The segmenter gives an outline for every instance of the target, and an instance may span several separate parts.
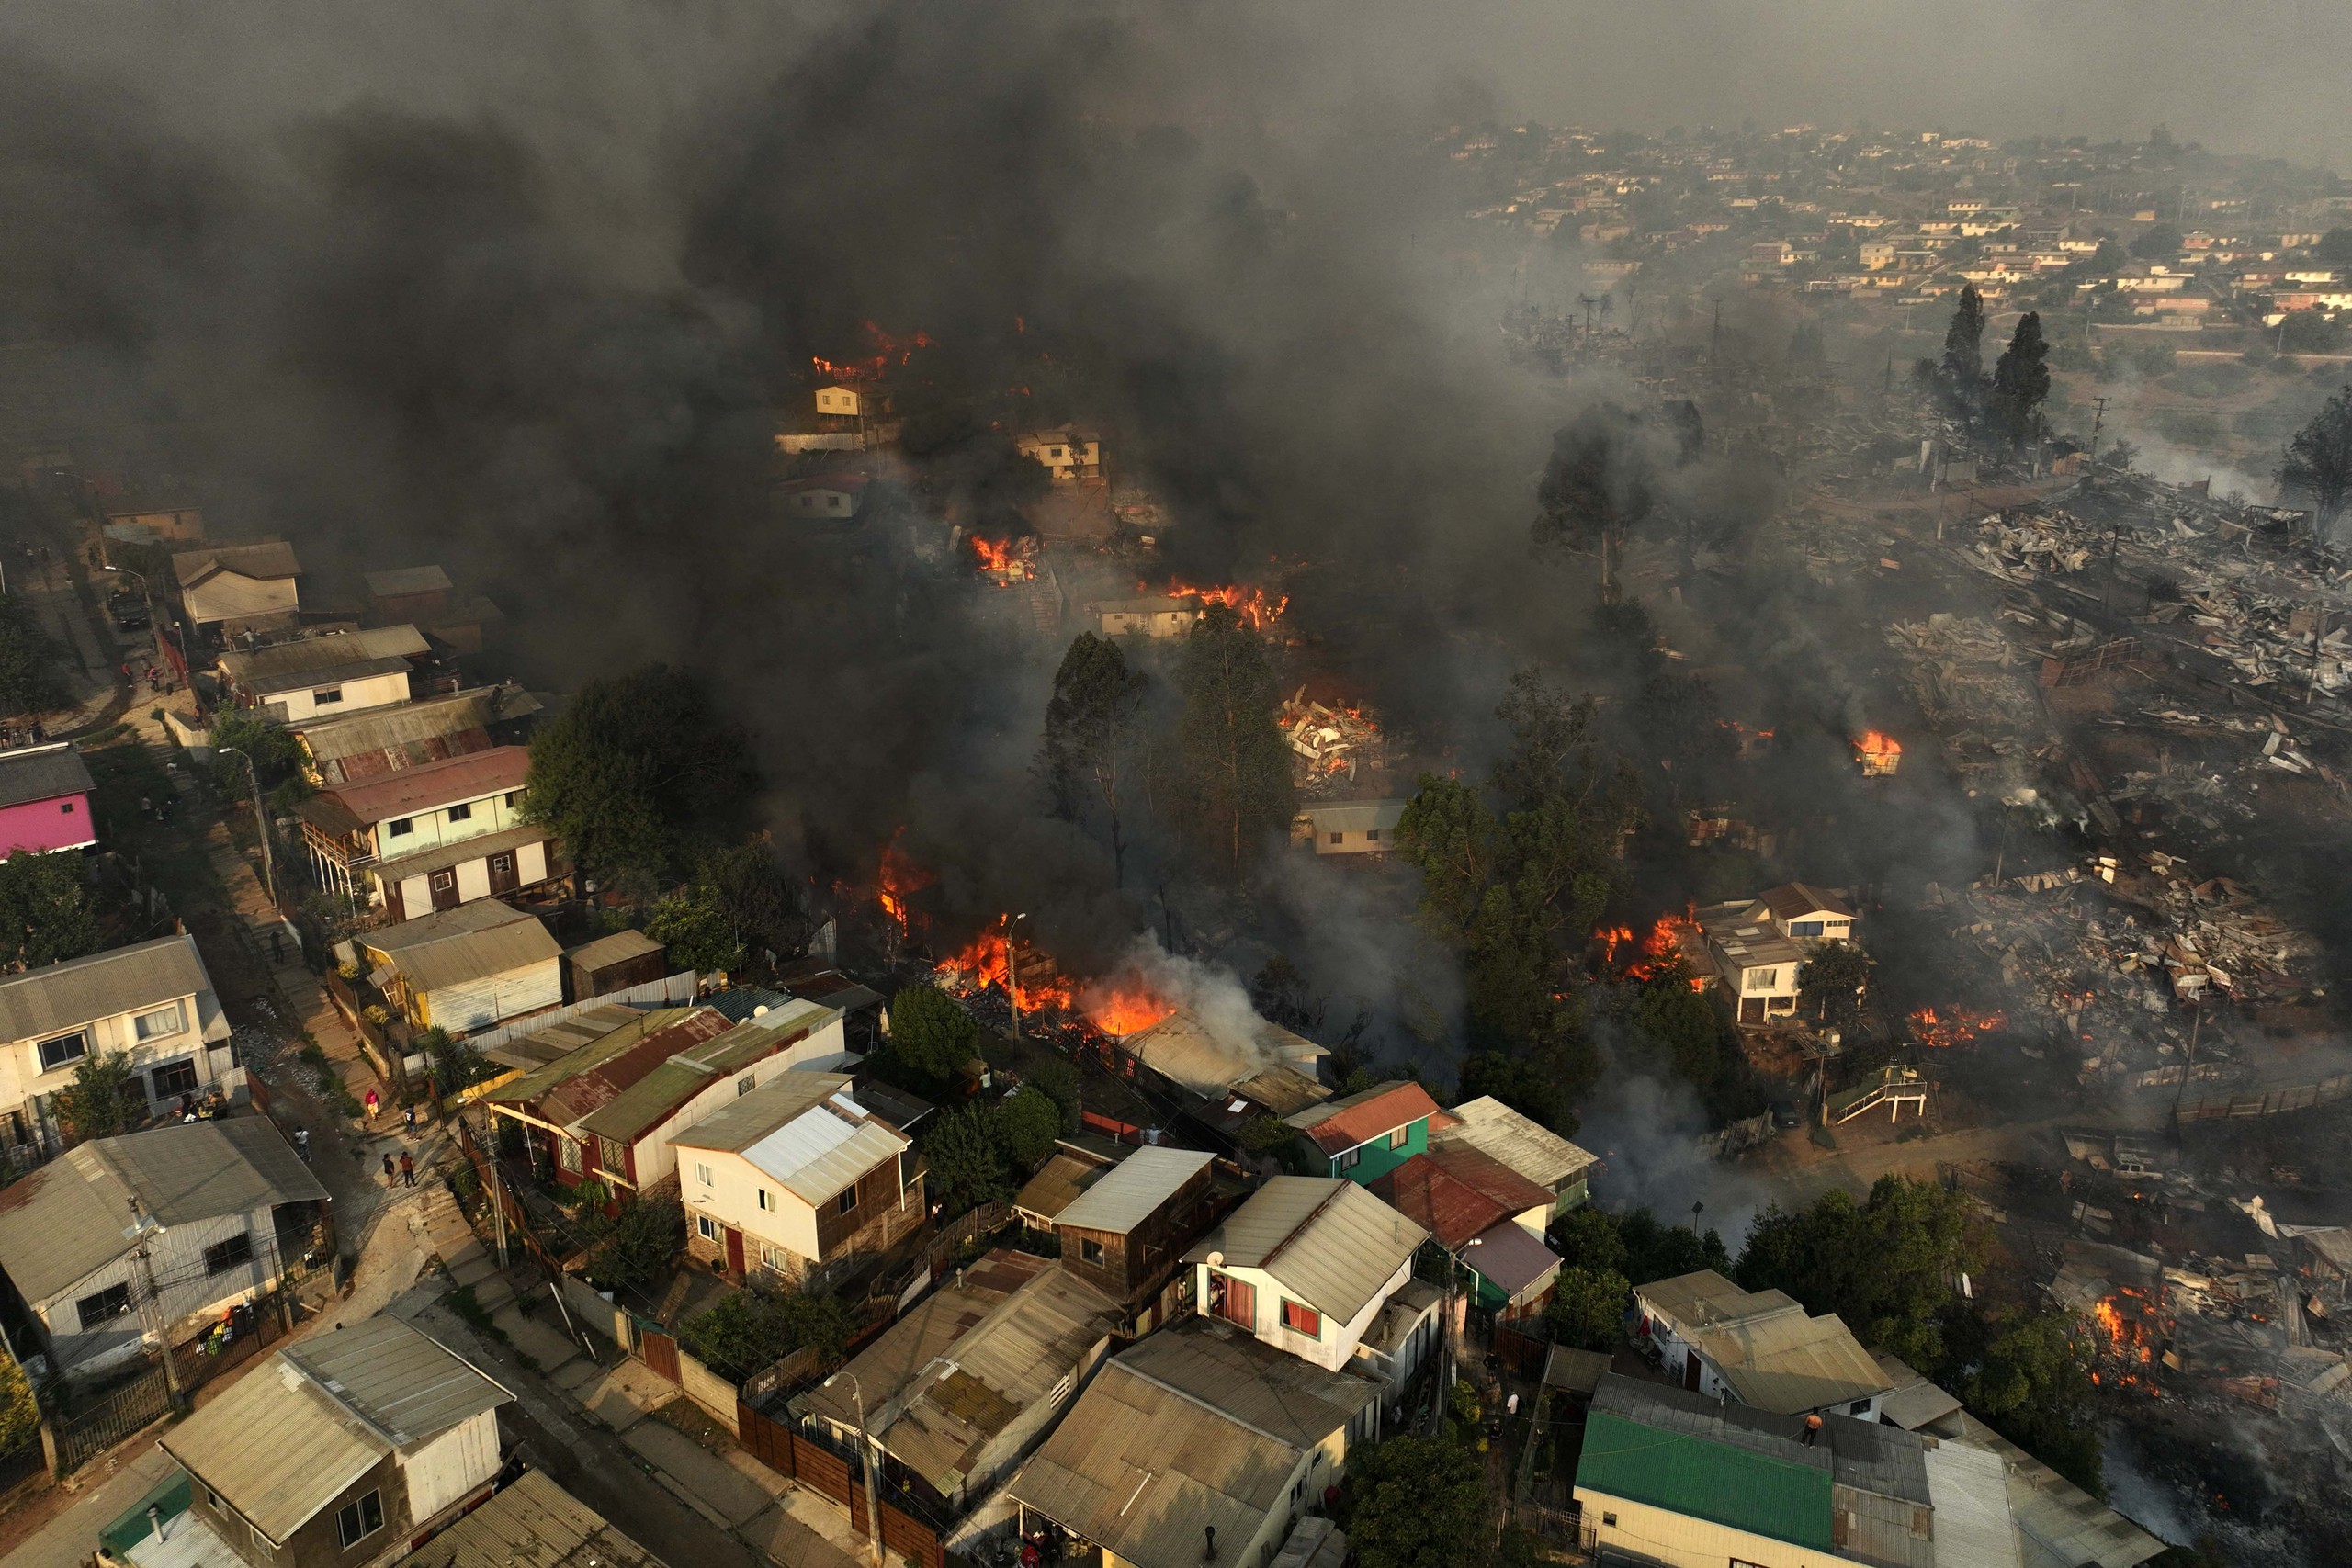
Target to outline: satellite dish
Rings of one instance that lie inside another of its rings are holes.
[[[759,1004],[754,1007],[752,1014],[754,1018],[763,1017],[766,1015],[770,1010],[768,1004]]]
[[[1209,1267],[1216,1268],[1222,1268],[1224,1264],[1224,1258],[1221,1251],[1212,1250],[1206,1256],[1205,1260]]]

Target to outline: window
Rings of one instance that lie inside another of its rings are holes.
[[[447,809],[447,820],[454,822],[469,820],[471,815],[471,805],[468,803],[450,806]]]
[[[1392,1130],[1386,1136],[1386,1145],[1389,1149],[1394,1150],[1404,1147],[1409,1140],[1411,1129],[1410,1124]]]
[[[1382,830],[1375,828],[1367,829],[1364,836],[1368,842],[1375,842],[1380,840],[1382,836]]]
[[[521,792],[507,792],[502,798],[503,806],[510,810],[518,808]]]
[[[379,1490],[371,1490],[337,1512],[336,1520],[339,1538],[344,1550],[347,1550],[384,1526],[384,1517]]]
[[[739,1097],[748,1094],[756,1085],[756,1074],[747,1074],[737,1080],[736,1087]]]
[[[247,1232],[205,1249],[204,1258],[208,1275],[218,1275],[250,1264],[253,1255],[251,1235]]]
[[[1736,1557],[1729,1559],[1729,1568],[1763,1568],[1763,1566]]]
[[[431,884],[434,892],[447,892],[454,889],[455,882],[454,870],[445,870],[432,874]]]
[[[1605,1528],[1614,1528],[1617,1524],[1617,1516],[1611,1512],[1604,1512],[1603,1517],[1603,1524]]]
[[[1824,921],[1817,920],[1793,921],[1789,928],[1791,936],[1796,938],[1818,938],[1824,934]]]
[[[507,854],[500,854],[492,857],[491,863],[492,871],[496,874],[507,875],[514,874],[514,861],[512,856]]]
[[[1339,1170],[1346,1170],[1354,1168],[1361,1158],[1361,1148],[1351,1148],[1334,1157],[1334,1168]]]
[[[837,1213],[847,1214],[854,1209],[856,1202],[856,1194],[854,1187],[841,1193],[837,1205]]]
[[[1768,990],[1777,985],[1779,976],[1777,968],[1749,970],[1747,974],[1746,988],[1751,991]]]
[[[1849,1406],[1849,1414],[1856,1416],[1865,1416],[1870,1413],[1871,1402],[1869,1398],[1853,1402]]]
[[[411,835],[413,831],[413,818],[403,818],[390,820],[386,826],[386,831],[389,837],[396,838]]]
[[[248,1529],[254,1545],[258,1551],[265,1556],[274,1556],[276,1549],[258,1528],[249,1525]]]
[[[311,694],[313,704],[320,706],[338,705],[344,701],[344,693],[340,687],[331,687],[314,690]]]
[[[174,1004],[137,1015],[133,1021],[136,1040],[142,1042],[180,1032],[184,1027],[184,1013],[180,1003]]]
[[[1082,1260],[1089,1265],[1104,1266],[1106,1259],[1105,1247],[1100,1240],[1082,1237],[1080,1249]]]
[[[775,1207],[772,1195],[768,1190],[762,1188],[757,1189],[757,1206],[760,1210],[773,1212]]]
[[[1343,843],[1344,838],[1343,832],[1334,831],[1329,834],[1329,842],[1333,845],[1338,845]]]
[[[627,1181],[628,1177],[627,1145],[599,1137],[597,1141],[598,1163],[603,1171]]]
[[[707,1215],[697,1215],[695,1221],[697,1235],[705,1241],[716,1242],[718,1238],[718,1226],[711,1217]]]
[[[81,1330],[86,1332],[118,1317],[128,1314],[131,1307],[129,1285],[126,1281],[76,1301],[76,1312]]]
[[[150,1100],[160,1102],[175,1097],[194,1092],[198,1085],[198,1071],[191,1058],[157,1066],[150,1075],[152,1089]]]
[[[579,1144],[569,1138],[559,1135],[557,1141],[559,1162],[563,1170],[577,1173],[582,1169],[582,1149]]]
[[[789,1255],[785,1250],[763,1244],[760,1248],[760,1256],[763,1266],[772,1271],[788,1274],[790,1270]]]
[[[60,809],[62,814],[70,815],[74,814],[76,807],[74,801],[67,800],[61,803]]]
[[[697,1162],[695,1167],[697,1180],[702,1186],[708,1187],[714,1185],[711,1168],[705,1163]]]
[[[86,1037],[79,1031],[39,1043],[38,1050],[43,1071],[51,1070],[80,1059],[87,1053]]]
[[[1208,1310],[1210,1314],[1255,1331],[1254,1311],[1255,1287],[1249,1282],[1213,1271],[1208,1275],[1209,1290]]]
[[[1294,1332],[1318,1338],[1320,1334],[1320,1315],[1317,1311],[1295,1302],[1285,1300],[1282,1303],[1283,1325]]]

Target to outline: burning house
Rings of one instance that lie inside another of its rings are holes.
[[[1226,1016],[1226,1010],[1210,1017],[1179,1006],[1143,1028],[1115,1039],[1116,1051],[1169,1084],[1216,1105],[1240,1100],[1272,1111],[1277,1104],[1318,1103],[1330,1096],[1318,1077],[1328,1052],[1313,1042],[1252,1013],[1245,1019]]]

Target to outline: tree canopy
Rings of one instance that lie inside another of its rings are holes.
[[[2314,417],[2292,439],[2276,477],[2283,488],[2311,496],[2324,536],[2326,526],[2344,508],[2347,495],[2352,493],[2352,385],[2333,395]]]
[[[1537,550],[1597,557],[1599,570],[1596,585],[1602,603],[1613,602],[1617,593],[1616,567],[1627,537],[1648,519],[1657,505],[1657,473],[1647,434],[1640,416],[1614,403],[1603,402],[1590,406],[1554,434],[1553,448],[1537,491],[1538,513],[1531,531]],[[1679,447],[1689,445],[1696,429],[1694,407],[1688,417],[1677,413],[1671,434]]]
[[[1209,604],[1189,635],[1177,675],[1184,701],[1178,746],[1192,825],[1207,858],[1237,872],[1258,856],[1275,833],[1287,829],[1295,807],[1291,752],[1274,719],[1277,694],[1263,639],[1227,606]]]
[[[623,886],[644,891],[692,863],[697,851],[731,835],[757,779],[743,736],[721,716],[702,681],[686,672],[656,664],[621,677],[590,682],[533,739],[525,817],[552,829],[580,865]]]
[[[1982,1269],[1988,1245],[1967,1196],[1925,1181],[1888,1175],[1860,1202],[1842,1190],[1827,1193],[1809,1208],[1792,1212],[1771,1207],[1758,1219],[1738,1261],[1738,1280],[1750,1290],[1779,1288],[1806,1303],[1812,1312],[1836,1312],[1865,1343],[1897,1355],[1924,1371],[1946,1363],[1942,1314],[1956,1294],[1955,1283],[1962,1273]]]
[[[668,948],[668,962],[704,975],[742,968],[746,950],[716,889],[707,885],[690,886],[656,902],[647,915],[646,934]]]
[[[144,1116],[147,1105],[143,1086],[128,1053],[90,1053],[77,1065],[73,1080],[54,1095],[54,1110],[60,1120],[82,1141],[115,1136],[127,1132]]]
[[[0,861],[0,963],[32,969],[99,952],[106,941],[85,882],[85,863],[76,851],[36,852],[24,851]]]
[[[1849,1029],[1858,1021],[1871,970],[1870,960],[1860,948],[1843,942],[1829,942],[1815,950],[1799,970],[1797,977],[1801,1010],[1826,1028]]]
[[[1998,360],[1990,386],[1989,410],[1995,427],[2014,448],[2022,449],[2034,432],[2040,409],[2051,389],[2048,345],[2043,337],[2039,311],[2028,311],[2020,318],[2010,343]]]
[[[1148,685],[1147,677],[1131,670],[1117,644],[1089,631],[1072,641],[1059,667],[1046,710],[1038,765],[1055,816],[1080,822],[1099,812],[1106,824],[1116,886],[1122,881],[1125,840],[1122,822],[1122,796],[1128,772],[1134,767],[1133,732]]]
[[[682,1323],[678,1337],[692,1355],[727,1379],[740,1382],[804,1347],[812,1348],[821,1365],[830,1366],[840,1360],[854,1323],[846,1304],[833,1295],[756,1287],[728,1293],[707,1310]]]
[[[13,595],[0,595],[0,711],[15,717],[28,716],[62,705],[66,693],[59,672],[60,649],[43,633],[22,600]]]
[[[1453,1568],[1476,1559],[1487,1500],[1483,1468],[1476,1453],[1446,1439],[1399,1436],[1358,1450],[1351,1458],[1343,1489],[1349,1542],[1360,1568]]]
[[[910,1088],[934,1091],[947,1085],[974,1053],[980,1027],[960,1004],[939,988],[924,984],[904,987],[894,996],[889,1005],[888,1055],[910,1077]]]

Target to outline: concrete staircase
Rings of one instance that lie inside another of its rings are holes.
[[[424,1221],[430,1244],[442,1261],[455,1285],[470,1288],[476,1301],[485,1312],[494,1314],[514,1303],[516,1293],[497,1261],[493,1249],[477,1237],[445,1181],[435,1179],[424,1193]]]

